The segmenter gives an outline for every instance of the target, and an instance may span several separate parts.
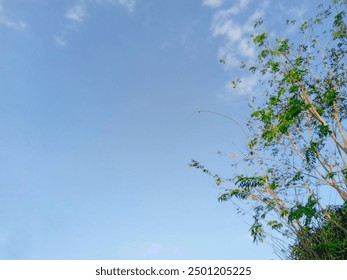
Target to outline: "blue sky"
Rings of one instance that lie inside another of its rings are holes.
[[[281,31],[275,28],[287,18],[301,19],[316,5],[316,1],[197,0],[62,0],[56,1],[36,0],[0,1],[0,82],[1,86],[0,117],[0,259],[277,259],[269,245],[253,245],[248,232],[247,218],[237,215],[233,204],[217,202],[219,191],[214,185],[214,180],[187,166],[191,159],[197,159],[212,169],[230,175],[234,173],[226,156],[216,155],[219,150],[226,155],[235,153],[245,145],[240,130],[225,119],[209,114],[197,114],[198,110],[204,109],[229,115],[244,124],[248,113],[247,102],[251,96],[258,93],[255,77],[243,76],[244,82],[238,91],[232,91],[230,81],[236,76],[242,76],[236,65],[240,60],[250,60],[256,56],[254,48],[247,43],[253,22],[258,17],[264,17],[266,26],[276,33]],[[227,65],[218,64],[219,57],[225,58]]]

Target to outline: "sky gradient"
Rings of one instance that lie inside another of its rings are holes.
[[[236,214],[235,207],[230,203],[219,203],[217,199],[219,192],[212,179],[187,166],[191,159],[200,160],[212,170],[230,175],[234,174],[226,155],[234,154],[246,144],[239,129],[227,120],[208,113],[197,114],[197,110],[207,110],[229,115],[244,124],[249,112],[247,104],[250,97],[259,93],[256,78],[239,73],[238,62],[255,58],[257,51],[248,43],[252,24],[256,18],[263,17],[265,26],[277,33],[276,27],[288,18],[302,19],[318,1],[311,1],[199,0],[61,0],[57,1],[35,0],[0,0],[0,82],[1,86],[0,117],[0,259],[277,259],[267,244],[254,245],[248,231],[247,218]],[[244,82],[238,91],[232,91],[230,80],[242,75]],[[227,61],[226,66],[219,63],[221,56]]]

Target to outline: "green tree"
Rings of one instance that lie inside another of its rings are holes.
[[[346,134],[347,104],[347,67],[346,63],[347,45],[347,28],[345,20],[346,1],[334,0],[327,6],[319,5],[317,16],[299,24],[294,21],[286,21],[297,30],[294,38],[271,38],[266,31],[253,36],[252,40],[259,50],[258,61],[254,64],[243,63],[241,67],[260,77],[259,81],[264,89],[264,95],[253,108],[247,128],[243,130],[248,140],[247,154],[242,161],[250,166],[249,173],[236,174],[231,178],[226,179],[212,173],[197,161],[193,160],[190,165],[214,177],[217,185],[225,188],[218,200],[229,201],[251,205],[253,212],[253,222],[249,229],[255,243],[271,236],[276,250],[282,258],[305,259],[346,259],[347,243],[346,203],[347,199],[347,139]],[[338,198],[333,206],[324,200],[324,193],[334,193]],[[260,19],[254,24],[258,29],[264,20]],[[240,80],[238,79],[232,83],[236,87]]]
[[[300,238],[297,239],[295,243],[291,247],[291,252],[290,259],[301,259],[305,260],[316,259],[331,259],[338,260],[347,259],[347,235],[345,229],[347,229],[347,206],[346,204],[342,206],[329,206],[326,210],[332,218],[324,220],[318,220],[320,223],[310,228],[305,228],[301,230]]]

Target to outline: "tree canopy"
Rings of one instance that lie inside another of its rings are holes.
[[[190,165],[202,170],[215,178],[217,185],[224,189],[218,200],[223,201],[233,200],[239,203],[249,203],[253,211],[253,222],[250,228],[250,232],[255,242],[262,241],[266,238],[272,238],[276,251],[282,258],[303,259],[347,259],[347,143],[346,130],[347,108],[347,67],[346,63],[347,45],[347,26],[345,22],[346,1],[334,0],[328,5],[319,5],[316,16],[303,22],[288,20],[287,24],[296,29],[292,38],[274,38],[263,30],[262,24],[266,19],[260,19],[254,24],[256,33],[251,39],[258,49],[258,61],[242,63],[241,67],[255,75],[264,89],[264,95],[254,103],[245,134],[247,138],[247,153],[242,159],[249,167],[247,172],[236,173],[230,178],[224,178],[211,172],[197,161],[193,160]],[[335,194],[339,198],[332,202],[325,198],[326,194]],[[235,88],[242,80],[236,79],[233,83]]]

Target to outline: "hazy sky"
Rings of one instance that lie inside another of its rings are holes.
[[[248,231],[247,219],[237,214],[232,203],[219,203],[217,199],[219,192],[212,179],[187,166],[191,159],[199,160],[215,171],[232,176],[237,170],[232,169],[227,155],[237,153],[244,143],[240,130],[232,123],[216,115],[195,113],[202,109],[229,115],[244,124],[248,113],[247,103],[251,95],[258,94],[256,78],[246,76],[240,89],[232,91],[230,80],[241,75],[236,64],[256,57],[255,50],[248,42],[254,19],[264,17],[264,25],[277,34],[287,18],[302,19],[318,1],[192,0],[0,0],[0,192],[0,259],[266,259],[277,258],[266,244],[258,246],[254,245]],[[219,64],[219,57],[226,59],[227,65]]]

